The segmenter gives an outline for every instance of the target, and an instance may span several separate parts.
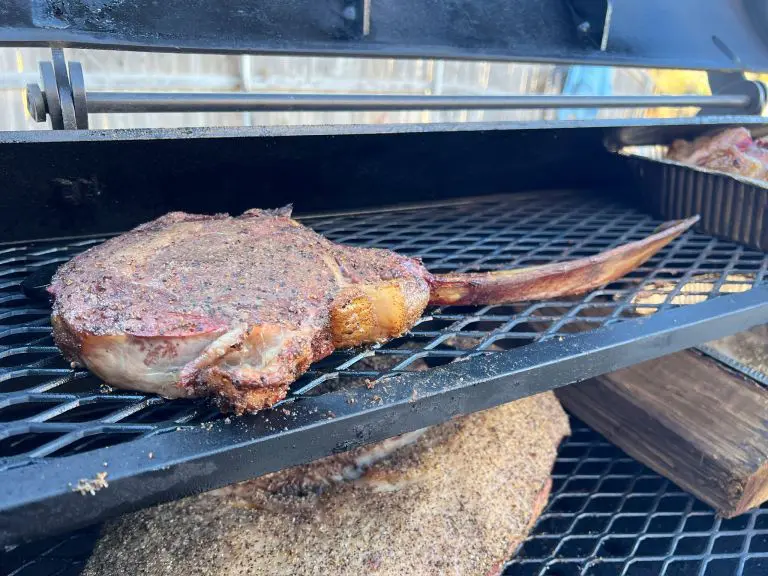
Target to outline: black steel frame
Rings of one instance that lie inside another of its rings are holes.
[[[759,136],[768,135],[768,128],[761,117],[717,116],[661,120],[631,119],[566,122],[557,121],[460,124],[311,127],[283,127],[33,131],[0,133],[0,168],[0,219],[0,242],[122,231],[172,210],[239,213],[254,206],[275,206],[293,203],[298,213],[376,208],[384,197],[391,204],[445,200],[462,196],[492,194],[541,189],[575,188],[612,189],[621,184],[627,196],[632,192],[632,174],[626,162],[608,150],[624,145],[665,144],[676,138],[691,138],[715,127],[748,126]]]
[[[0,425],[4,437],[59,431],[70,435],[64,444],[53,440],[40,457],[7,460],[0,485],[0,542],[8,543],[83,526],[126,511],[238,481],[446,420],[456,416],[571,383],[768,322],[768,286],[757,286],[745,293],[721,295],[700,305],[662,311],[642,319],[602,317],[598,330],[557,337],[568,318],[556,322],[535,345],[489,353],[492,347],[480,346],[469,352],[409,351],[400,365],[419,359],[446,361],[466,359],[421,372],[370,370],[371,379],[388,376],[372,387],[339,385],[324,390],[323,368],[297,384],[288,404],[265,413],[227,421],[220,418],[202,426],[122,424],[121,418],[151,406],[157,399],[116,395],[124,407],[108,407],[108,419],[54,423],[58,415],[94,402],[110,402],[110,396],[94,396],[92,392],[74,396],[43,419],[34,416]],[[758,272],[758,284],[768,268],[757,251],[741,264],[742,250],[731,244],[696,240],[703,249],[672,250],[627,286],[605,292],[605,296],[623,294],[625,299],[646,284],[640,280],[651,270],[656,278],[675,277],[678,284],[695,272],[690,268],[682,278],[674,276],[675,265],[723,273]],[[577,221],[570,228],[584,243],[621,241],[606,232],[623,219],[624,238],[635,237],[651,226],[653,221],[617,207],[587,234],[578,233],[579,221],[567,208],[606,202],[582,196],[529,194],[505,200],[470,200],[453,203],[453,210],[471,219],[476,202],[487,202],[485,212],[495,214],[532,201],[543,207],[563,204],[566,215],[553,216],[550,228],[565,218]],[[113,446],[58,458],[46,456],[71,444],[79,429],[83,439],[92,434],[140,433],[148,436]],[[471,324],[484,321],[500,326],[493,309],[476,318],[480,310],[447,311],[436,317],[472,320],[458,332],[494,345],[502,342]],[[443,267],[465,269],[479,257],[470,247],[493,237],[495,217],[469,228],[475,232],[466,256],[446,259]],[[48,386],[0,394],[6,404],[67,400],[55,397],[56,380]],[[536,240],[539,228],[522,220],[518,223],[523,245],[518,261],[525,262],[529,243],[562,244],[563,234],[550,232],[551,241]],[[8,264],[37,266],[57,258],[56,242],[44,242],[34,251],[39,257],[14,259],[11,243]],[[79,480],[107,471],[110,487],[89,497],[72,490]],[[391,229],[390,236],[372,231],[374,240],[391,246],[399,223],[378,219]],[[513,323],[539,320],[532,312],[513,314],[507,309],[502,315]],[[9,381],[18,385],[37,371],[10,371]],[[50,349],[36,347],[14,348],[13,354],[47,354]],[[39,310],[22,308],[13,314],[27,314],[45,321],[45,307]],[[537,339],[533,334],[511,334],[518,346]],[[329,219],[344,230],[344,214]],[[554,258],[558,249],[548,249],[537,257]],[[538,208],[527,220],[540,221],[543,208]],[[717,261],[706,262],[712,249],[719,254]],[[72,243],[82,249],[99,240]],[[431,212],[444,215],[451,203]],[[414,328],[414,335],[429,330],[426,325]],[[413,219],[418,221],[421,208],[414,208]],[[333,365],[350,363],[338,358]],[[717,285],[731,280],[723,276]]]
[[[753,124],[737,117],[688,121],[665,127],[658,122],[516,126],[508,132],[494,125],[475,128],[384,129],[388,134],[356,133],[329,145],[329,130],[290,143],[291,131],[154,131],[73,136],[7,135],[0,137],[0,183],[9,191],[0,202],[21,209],[19,215],[0,206],[0,223],[9,230],[0,240],[117,231],[172,208],[192,209],[209,206],[201,190],[221,177],[222,163],[236,168],[227,185],[243,184],[243,169],[271,168],[265,193],[256,198],[230,193],[216,198],[220,209],[236,211],[254,203],[280,202],[308,181],[301,173],[328,178],[320,194],[298,194],[300,208],[368,208],[408,178],[409,188],[391,200],[421,200],[564,186],[595,190],[610,187],[630,195],[625,164],[605,150],[604,143],[657,143],[719,124]],[[603,322],[598,329],[561,338],[545,336],[532,345],[489,354],[481,345],[476,352],[446,358],[466,360],[420,372],[401,373],[379,380],[373,388],[331,389],[315,395],[295,391],[290,403],[267,413],[229,421],[221,419],[175,428],[146,426],[144,438],[55,459],[52,441],[42,458],[0,460],[0,544],[18,542],[87,525],[120,513],[258,475],[644,361],[768,321],[768,285],[757,285],[746,293],[719,296],[696,306],[661,310],[648,318]],[[588,3],[571,1],[459,2],[446,11],[440,2],[393,0],[270,0],[258,3],[236,0],[190,8],[188,0],[170,0],[159,5],[148,0],[102,3],[14,0],[0,11],[0,44],[117,48],[141,50],[425,57],[760,71],[768,69],[766,9],[749,0],[731,3],[649,0],[583,12]],[[77,481],[108,470],[110,487],[86,497],[72,490]],[[696,257],[695,265],[708,265],[720,275],[712,295],[740,268],[736,253],[724,264],[722,259],[710,264]],[[0,379],[0,404],[6,408],[39,400],[39,389],[3,393]],[[163,404],[158,399],[123,394],[127,413]],[[208,163],[202,173],[172,163],[175,152],[190,151],[197,162]],[[118,410],[107,420],[81,427],[84,431],[121,432]],[[136,180],[123,184],[126,166],[145,171],[146,190],[136,193]],[[60,409],[65,413],[81,403],[109,401],[90,392]],[[19,271],[40,266],[45,248],[31,260],[19,259]],[[456,174],[452,161],[461,156],[476,172]],[[179,177],[177,189],[158,196],[168,178]],[[34,418],[21,417],[21,429],[36,434]],[[0,437],[16,434],[13,422],[0,424]],[[368,155],[381,152],[386,158],[373,161],[354,151],[362,145]],[[2,346],[0,361],[19,353],[19,348]],[[58,425],[64,433],[77,434],[77,421]],[[541,554],[542,574],[556,557]],[[297,156],[306,164],[288,178]],[[652,272],[662,274],[670,258],[665,257]],[[54,430],[58,424],[48,418],[39,429]],[[46,346],[32,346],[20,352],[34,355]],[[435,167],[449,167],[444,178],[436,178]],[[504,167],[512,143],[517,158]],[[369,186],[370,198],[360,198],[359,186]],[[555,503],[568,492],[555,485]],[[44,328],[44,321],[33,320],[26,328]],[[518,181],[498,188],[511,173]],[[466,268],[459,258],[447,267]],[[12,254],[5,270],[14,275]],[[532,558],[530,543],[521,556]],[[287,191],[268,187],[288,183]],[[542,532],[541,521],[529,543]],[[17,334],[0,328],[0,337]],[[766,261],[756,279],[765,278]]]
[[[9,304],[23,307],[0,316],[0,323],[18,324],[27,306],[14,292],[20,277],[47,264],[61,262],[104,236],[173,209],[237,212],[250,207],[296,202],[299,211],[336,208],[344,211],[307,221],[334,240],[389,247],[423,257],[434,270],[483,268],[568,257],[570,248],[554,222],[570,218],[575,250],[598,250],[649,232],[654,222],[625,205],[636,198],[626,160],[605,147],[668,141],[674,137],[694,135],[717,125],[748,124],[759,134],[767,130],[756,118],[721,118],[651,121],[635,120],[577,123],[546,123],[463,126],[278,129],[15,133],[2,135],[0,184],[5,191],[0,219],[5,239],[101,233],[90,240],[61,239],[0,245]],[[372,388],[348,388],[295,391],[287,414],[280,410],[227,422],[203,418],[204,429],[180,419],[178,425],[120,424],[125,415],[163,404],[157,399],[127,394],[112,396],[127,408],[108,408],[109,419],[81,426],[56,419],[15,416],[32,435],[58,427],[67,435],[85,431],[103,436],[137,433],[146,436],[114,446],[56,457],[57,442],[47,444],[41,458],[7,460],[0,475],[0,544],[30,539],[92,523],[123,512],[250,477],[579,380],[685,348],[768,321],[768,286],[758,286],[743,294],[722,295],[690,308],[668,309],[644,319],[602,318],[599,329],[560,338],[558,330],[523,336],[536,344],[488,355],[485,344],[500,343],[494,330],[457,327],[461,335],[483,339],[484,345],[459,353],[433,349],[409,352],[410,361],[423,357],[429,367],[459,358],[466,360],[422,372],[401,371]],[[712,271],[722,276],[713,290],[716,295],[728,274],[759,270],[757,282],[767,274],[759,252],[742,261],[745,249],[701,236],[685,257],[662,256],[634,278],[673,278],[678,284],[695,273]],[[0,361],[24,368],[2,376],[14,379],[14,391],[0,394],[3,404],[40,402],[64,380],[50,382],[43,368],[41,389],[26,380],[24,353],[56,363],[58,357],[46,332],[46,304],[29,310],[32,344],[4,346]],[[515,201],[499,209],[476,195],[539,189],[518,198],[520,203],[538,202],[539,208],[499,227],[505,210],[516,215]],[[493,312],[437,311],[462,325],[478,321],[507,326],[536,318],[507,310],[498,319]],[[110,396],[97,395],[98,383],[69,399],[49,397],[63,414],[90,403],[108,403]],[[73,484],[107,470],[110,487],[88,497],[72,491]],[[612,214],[582,234],[580,216],[563,214],[588,204]],[[381,197],[393,201],[439,201],[390,217],[380,209]],[[521,246],[510,262],[498,247],[477,252],[495,233]],[[565,188],[596,191],[583,197],[549,196],[546,190]],[[430,253],[432,231],[446,228],[437,244],[447,246],[442,257]],[[630,297],[637,284],[604,293]],[[357,217],[362,236],[343,232]],[[457,224],[446,224],[447,210],[462,215]],[[18,435],[17,425],[10,421],[1,431]],[[412,243],[414,231],[423,238],[419,249]],[[1,333],[14,339],[20,332],[12,328]],[[379,223],[373,228],[363,222],[368,215]],[[383,375],[382,369],[369,369],[372,379]],[[432,223],[417,216],[428,209]],[[477,219],[475,204],[488,216]],[[467,233],[460,222],[474,222]]]
[[[372,390],[359,390],[355,403],[350,405],[348,392],[336,392],[292,404],[290,417],[278,412],[270,413],[269,424],[260,418],[247,417],[234,425],[216,422],[211,429],[192,429],[167,433],[160,442],[155,436],[83,455],[3,472],[3,486],[0,492],[0,542],[11,543],[78,528],[118,514],[236,482],[444,421],[454,416],[480,410],[657,357],[768,322],[768,286],[739,295],[723,296],[695,307],[678,309],[658,318],[632,320],[589,333],[566,345],[556,341],[541,342],[533,351],[525,348],[490,355],[477,360],[405,375]],[[109,488],[87,500],[68,485],[106,470],[98,464],[108,460]]]
[[[447,4],[428,0],[270,0],[266,1],[230,0],[214,3],[167,0],[161,4],[148,0],[125,0],[110,3],[56,2],[48,0],[13,0],[0,11],[0,44],[13,45],[71,46],[167,51],[317,54],[324,55],[508,60],[622,66],[761,71],[768,69],[767,15],[760,1],[742,0],[727,3],[716,0],[625,0],[621,2],[561,0],[466,0]]]

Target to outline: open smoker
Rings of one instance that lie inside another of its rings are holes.
[[[623,4],[548,1],[480,4],[465,2],[472,15],[460,28],[430,2],[260,3],[258,10],[240,1],[188,9],[182,1],[163,2],[160,14],[150,1],[138,0],[97,9],[84,3],[74,7],[30,0],[16,3],[1,16],[0,39],[4,44],[111,47],[165,50],[436,56],[731,70],[712,74],[713,97],[561,97],[446,98],[213,95],[136,95],[86,92],[82,71],[55,48],[52,63],[41,65],[42,86],[29,88],[29,112],[60,130],[0,135],[2,196],[0,251],[0,533],[2,574],[78,574],[103,520],[125,512],[252,477],[584,379],[768,322],[768,258],[763,252],[697,231],[685,235],[628,277],[573,300],[532,302],[524,306],[446,307],[431,310],[407,336],[381,346],[335,353],[295,383],[283,407],[230,421],[204,402],[174,401],[123,391],[102,392],[98,378],[68,366],[52,343],[48,303],[40,290],[58,264],[113,234],[171,210],[238,213],[252,207],[293,203],[301,220],[333,241],[390,248],[422,258],[431,271],[489,270],[584,256],[648,234],[658,223],[637,185],[628,159],[614,152],[623,145],[664,144],[723,125],[746,125],[760,135],[768,131],[754,114],[764,105],[764,88],[741,77],[741,70],[768,70],[768,52],[758,19],[749,24],[732,8],[678,2],[657,20],[658,2]],[[573,434],[560,449],[549,506],[505,574],[761,574],[768,565],[768,510],[757,510],[727,522],[575,421]],[[393,108],[424,107],[652,106],[697,105],[711,115],[664,121],[633,120],[557,123],[310,128],[87,131],[89,111]],[[684,283],[698,273],[719,274],[705,302],[684,308],[671,304]],[[652,315],[638,318],[634,296],[654,280],[676,281],[676,287]],[[86,500],[71,485],[102,470],[108,461],[109,488]],[[753,275],[752,290],[727,295],[727,276],[735,272]],[[371,354],[385,359],[386,371],[374,372],[359,367]],[[348,384],[362,377],[378,383],[373,389]],[[433,368],[423,373],[408,369],[418,359]]]

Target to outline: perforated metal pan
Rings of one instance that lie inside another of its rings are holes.
[[[653,158],[627,153],[643,203],[647,209],[659,218],[672,219],[698,214],[702,217],[698,228],[720,238],[735,241],[753,248],[768,250],[768,182],[686,165],[662,158]]]

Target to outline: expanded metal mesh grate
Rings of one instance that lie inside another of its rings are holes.
[[[553,491],[548,505],[529,537],[506,567],[504,576],[761,576],[768,573],[768,504],[731,520],[717,519],[712,509],[631,458],[582,423],[572,420],[573,434],[561,445],[553,472]],[[14,548],[4,554],[0,551],[0,574],[12,576],[78,576],[87,561],[99,534],[98,526]]]
[[[513,306],[447,307],[431,310],[406,336],[377,347],[338,352],[313,366],[292,388],[288,401],[299,396],[311,396],[404,372],[437,366],[483,352],[505,350],[614,323],[641,313],[656,313],[677,305],[682,292],[704,299],[726,292],[745,290],[768,277],[768,256],[690,231],[632,274],[583,297]],[[50,334],[48,302],[26,296],[20,282],[36,271],[65,261],[105,238],[44,240],[0,247],[0,470],[16,467],[34,460],[67,456],[180,427],[197,425],[222,416],[203,401],[166,401],[149,395],[111,391],[87,371],[71,370],[55,348]],[[659,223],[639,211],[594,195],[560,192],[471,199],[453,203],[352,214],[327,215],[304,218],[304,222],[335,242],[390,248],[422,259],[432,272],[492,270],[581,257],[649,235]],[[657,299],[636,299],[656,293]],[[705,279],[693,286],[689,281]]]
[[[768,504],[732,519],[719,519],[711,508],[631,458],[584,424],[574,421],[572,435],[561,446],[553,473],[553,491],[547,508],[517,554],[506,567],[504,576],[761,576],[768,573]]]
[[[88,559],[99,536],[100,526],[94,526],[67,535],[47,538],[33,543],[15,547],[3,552],[0,548],[0,575],[5,576],[78,576],[82,571]]]

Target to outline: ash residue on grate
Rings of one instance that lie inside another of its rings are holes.
[[[509,306],[446,307],[429,310],[408,335],[370,349],[341,351],[314,365],[292,388],[290,399],[378,382],[391,375],[440,366],[477,355],[529,345],[542,339],[561,338],[647,313],[659,313],[682,304],[681,294],[701,300],[732,291],[730,278],[737,274],[740,284],[761,284],[768,276],[768,256],[728,242],[689,232],[630,275],[582,297]],[[78,238],[0,245],[0,471],[36,460],[67,456],[189,425],[198,425],[220,417],[206,402],[168,401],[152,396],[114,389],[106,395],[101,381],[84,371],[73,371],[56,350],[50,335],[49,306],[41,288],[40,271],[53,268],[104,238]],[[472,199],[451,204],[353,214],[307,217],[304,222],[333,241],[365,246],[385,247],[421,258],[433,272],[494,270],[583,257],[649,235],[659,222],[638,211],[594,195],[560,192]],[[21,283],[34,275],[25,292]],[[649,302],[641,299],[659,293]]]

